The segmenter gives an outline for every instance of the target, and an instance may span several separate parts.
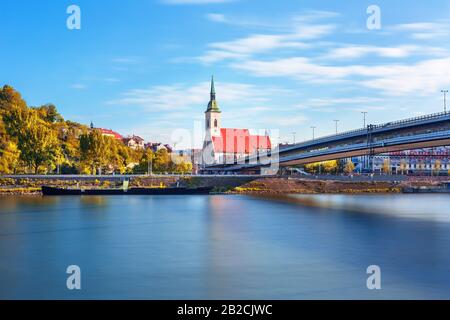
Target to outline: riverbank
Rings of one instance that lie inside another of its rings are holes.
[[[219,193],[244,194],[344,194],[391,193],[401,193],[403,188],[412,187],[436,187],[444,181],[438,178],[425,178],[409,177],[400,181],[389,179],[385,181],[345,181],[340,180],[321,179],[282,177],[271,177],[249,176],[244,177],[224,176],[170,176],[166,177],[162,176],[151,177],[147,176],[130,178],[129,187],[156,187],[163,188],[177,185],[187,187],[214,187],[214,192]],[[76,179],[58,179],[52,178],[46,179],[40,178],[0,178],[0,195],[40,195],[42,185],[67,188],[121,188],[123,181],[120,177],[109,178],[103,177]]]

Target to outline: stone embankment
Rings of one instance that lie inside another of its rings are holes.
[[[194,187],[213,186],[216,193],[261,194],[281,194],[292,193],[307,194],[330,193],[400,193],[404,187],[435,186],[443,182],[442,178],[410,178],[399,181],[394,180],[380,181],[348,181],[324,179],[310,179],[279,177],[244,176],[150,176],[129,177],[129,187],[162,187],[181,186]],[[119,176],[114,177],[101,177],[59,178],[30,177],[26,178],[0,178],[0,194],[32,194],[39,195],[42,185],[69,188],[121,188],[124,179]]]

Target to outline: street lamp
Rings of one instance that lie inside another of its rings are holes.
[[[292,132],[293,138],[293,144],[297,143],[296,142],[296,132]]]
[[[336,136],[338,133],[338,122],[341,120],[332,120],[335,122]]]
[[[315,131],[316,127],[315,126],[311,126],[313,138],[313,142],[315,139]]]
[[[360,113],[364,114],[363,115],[363,122],[364,124],[363,126],[365,129],[366,125],[366,116],[368,112],[364,111]]]
[[[448,92],[448,90],[441,90],[441,93],[445,94],[444,95],[444,113],[448,112],[445,110],[447,109],[446,106],[446,95]]]

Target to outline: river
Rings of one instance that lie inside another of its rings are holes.
[[[450,299],[450,196],[425,194],[420,195],[327,195],[271,197],[267,198],[237,195],[186,196],[41,197],[0,196],[0,299],[316,299]],[[66,268],[71,265],[79,266],[81,273],[81,290],[68,290]],[[369,290],[365,282],[369,276],[365,270],[371,265],[379,266],[381,290]]]

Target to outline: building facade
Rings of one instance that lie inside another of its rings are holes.
[[[378,173],[401,174],[429,174],[433,173],[448,174],[450,170],[450,147],[440,147],[436,148],[429,148],[388,153],[376,155],[372,157],[356,157],[351,159],[354,163],[356,165],[355,172],[371,172]]]
[[[450,169],[450,147],[439,147],[441,148],[436,148],[412,150],[392,153],[379,155],[373,157],[373,168],[374,172],[400,174],[431,173],[431,172],[440,173],[448,173]]]
[[[217,102],[215,89],[214,78],[212,78],[211,83],[210,99],[205,114],[205,137],[203,149],[203,163],[210,164],[216,164],[235,163],[247,156],[261,152],[268,152],[271,148],[271,141],[269,135],[252,135],[249,129],[222,128],[222,113]]]

